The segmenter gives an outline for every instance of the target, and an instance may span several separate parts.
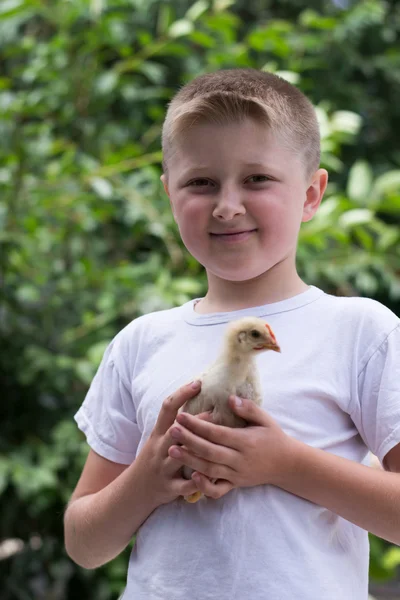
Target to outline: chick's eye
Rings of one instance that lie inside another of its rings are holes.
[[[253,338],[257,338],[261,337],[260,331],[259,333],[257,330],[253,330],[251,331],[251,335]]]

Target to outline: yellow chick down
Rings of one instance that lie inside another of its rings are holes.
[[[225,335],[221,354],[197,379],[201,381],[201,390],[198,395],[186,402],[180,410],[194,415],[211,410],[212,421],[217,424],[232,427],[244,427],[247,423],[231,410],[228,401],[229,396],[234,395],[251,400],[260,406],[262,402],[262,392],[256,365],[255,358],[258,352],[268,350],[281,351],[271,327],[261,319],[256,317],[246,317],[232,322],[228,325]],[[193,503],[198,501],[202,496],[200,491],[185,497],[186,501]],[[183,466],[183,476],[190,480],[193,470],[188,467]]]

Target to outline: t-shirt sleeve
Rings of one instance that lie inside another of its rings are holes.
[[[76,414],[75,419],[79,428],[86,436],[88,444],[96,453],[113,462],[124,464],[131,464],[135,457],[140,438],[140,433],[136,419],[136,412],[128,382],[123,380],[117,366],[113,341],[105,351],[100,365],[82,405]]]
[[[400,442],[400,325],[397,325],[385,338],[374,352],[358,376],[357,399],[352,416],[355,424],[369,449],[375,454],[382,463],[385,456],[390,450]]]

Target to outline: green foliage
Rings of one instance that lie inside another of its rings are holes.
[[[94,374],[106,344],[131,319],[143,313],[176,305],[205,292],[204,273],[182,247],[159,178],[161,173],[160,134],[166,103],[178,87],[197,74],[222,67],[251,66],[276,71],[306,91],[317,107],[322,136],[322,165],[330,170],[329,191],[317,217],[302,227],[297,266],[307,281],[335,293],[372,295],[399,311],[400,288],[399,263],[400,158],[397,142],[399,124],[400,50],[394,44],[400,29],[399,8],[381,0],[357,1],[344,11],[330,3],[238,1],[80,0],[3,0],[0,9],[0,258],[2,355],[0,361],[2,392],[0,455],[0,539],[22,540],[8,558],[0,550],[0,573],[3,600],[90,598],[109,600],[118,596],[124,583],[128,552],[95,573],[77,568],[64,554],[62,538],[62,514],[82,467],[88,446],[71,420]],[[391,577],[399,562],[398,550],[373,537],[371,576]]]

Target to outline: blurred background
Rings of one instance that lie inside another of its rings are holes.
[[[73,420],[108,342],[125,324],[142,313],[174,306],[205,292],[205,274],[181,245],[159,179],[161,171],[160,132],[166,104],[179,86],[198,74],[224,67],[250,66],[277,72],[304,91],[316,106],[322,134],[322,166],[330,171],[329,187],[319,214],[302,228],[297,266],[304,280],[336,295],[370,295],[400,315],[400,98],[400,3],[395,1],[229,0],[2,0],[0,7],[0,388],[0,600],[116,600],[123,590],[129,550],[97,572],[80,569],[69,560],[63,548],[63,512],[86,457],[87,447]],[[400,598],[397,577],[400,549],[371,536],[371,594],[378,598]]]

